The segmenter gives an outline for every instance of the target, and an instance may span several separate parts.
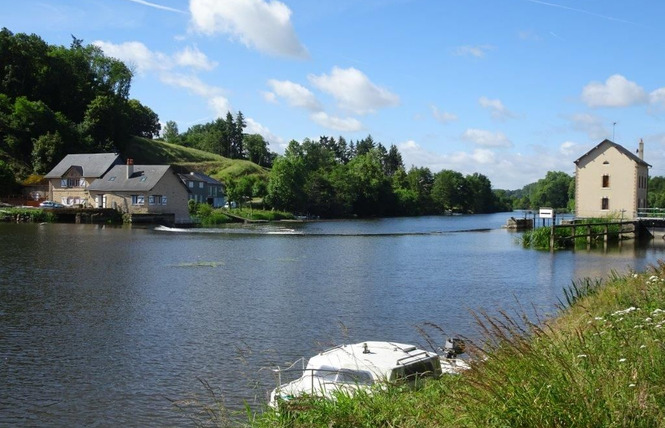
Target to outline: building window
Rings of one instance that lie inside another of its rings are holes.
[[[194,183],[193,181],[189,181],[188,184],[189,188],[193,188],[194,187]]]
[[[204,184],[203,182],[199,182],[199,188],[202,189],[204,188]]]
[[[153,195],[149,195],[149,205],[155,205],[155,196]]]
[[[81,178],[67,178],[65,179],[61,179],[61,187],[63,188],[84,187],[84,180]]]
[[[144,205],[144,196],[142,195],[132,195],[132,205],[138,205],[140,206]]]
[[[604,188],[608,188],[609,186],[610,178],[608,174],[602,176],[602,187]]]
[[[609,208],[609,198],[606,197],[601,199],[601,209],[604,210],[608,210]]]
[[[161,196],[161,204],[163,205],[167,205],[167,196]]]

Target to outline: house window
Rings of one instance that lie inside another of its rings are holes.
[[[138,205],[140,206],[144,205],[144,196],[142,195],[132,195],[132,205]]]
[[[61,187],[65,188],[82,187],[83,187],[85,181],[81,178],[67,178],[65,179],[61,179]]]
[[[199,188],[202,189],[204,188],[204,184],[203,182],[199,182]]]
[[[601,199],[601,209],[604,210],[608,210],[609,208],[609,198],[606,197]]]
[[[108,179],[108,181],[112,182],[115,181],[116,177],[117,176],[110,176]]]
[[[189,181],[188,184],[189,188],[193,188],[194,187],[194,183],[193,181]]]
[[[155,196],[153,195],[149,195],[149,205],[155,205]]]
[[[163,205],[167,205],[167,196],[161,196],[161,204]]]
[[[603,188],[607,188],[609,187],[609,183],[610,179],[609,174],[608,176],[607,174],[602,176],[602,186]]]

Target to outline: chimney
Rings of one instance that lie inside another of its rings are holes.
[[[642,139],[641,138],[639,143],[638,150],[638,156],[640,160],[644,160],[644,144]]]
[[[127,160],[127,179],[128,179],[133,175],[134,171],[133,159],[129,158]]]

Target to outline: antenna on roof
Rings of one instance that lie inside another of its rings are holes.
[[[613,122],[613,132],[612,141],[615,142],[616,142],[615,139],[615,127],[617,122]]]

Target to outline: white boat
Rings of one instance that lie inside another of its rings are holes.
[[[270,393],[269,406],[276,408],[280,402],[287,401],[305,395],[309,395],[332,399],[336,391],[342,391],[351,394],[360,389],[369,391],[371,386],[378,383],[412,379],[422,376],[439,376],[443,373],[456,373],[468,367],[465,362],[452,355],[443,358],[436,353],[419,349],[415,346],[401,343],[378,341],[370,341],[353,344],[343,345],[329,349],[311,358],[303,369],[302,377],[281,385],[281,373],[292,368],[284,370],[276,369],[279,386]]]

